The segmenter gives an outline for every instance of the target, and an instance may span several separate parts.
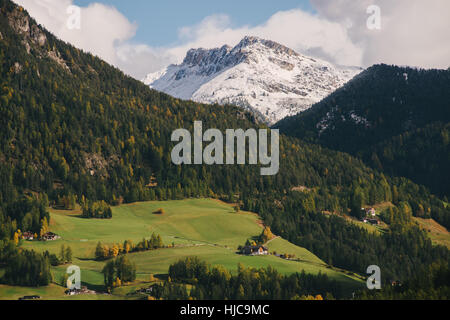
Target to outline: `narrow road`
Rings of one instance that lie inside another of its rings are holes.
[[[281,238],[280,236],[277,236],[273,238],[265,243],[264,246],[266,246],[271,242],[276,239]]]

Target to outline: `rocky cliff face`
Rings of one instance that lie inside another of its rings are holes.
[[[172,65],[158,73],[150,74],[143,81],[153,88],[183,99],[190,99],[200,102],[208,103],[235,104],[251,110],[257,114],[261,120],[271,124],[287,116],[296,114],[307,109],[343,85],[361,71],[361,68],[343,67],[335,66],[327,62],[302,55],[289,48],[275,42],[254,37],[246,37],[234,48],[226,45],[220,48],[212,49],[190,49],[181,65]]]
[[[24,46],[28,54],[33,54],[40,58],[49,58],[56,62],[57,64],[68,72],[72,72],[71,71],[61,54],[55,47],[50,45],[45,30],[26,14],[22,7],[18,7],[7,14],[8,23],[16,33],[22,36],[21,44]],[[16,74],[22,70],[21,66],[17,61],[15,68]],[[0,34],[0,41],[4,36]],[[39,71],[37,71],[38,75]]]
[[[40,46],[44,46],[47,40],[46,36],[42,30],[35,24],[30,25],[30,20],[28,16],[23,13],[23,9],[20,8],[10,13],[8,17],[8,21],[10,25],[18,34],[25,35],[27,39]]]

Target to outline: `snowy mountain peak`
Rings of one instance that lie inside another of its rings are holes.
[[[296,56],[300,55],[293,50],[287,47],[276,42],[270,40],[266,40],[258,37],[252,36],[245,36],[235,48],[235,50],[244,50],[250,48],[250,49],[255,46],[261,46],[274,51],[275,53],[279,54],[283,54]]]
[[[221,63],[221,59],[227,56],[227,55],[233,48],[227,45],[225,45],[220,48],[210,49],[205,49],[201,48],[197,49],[190,49],[187,53],[185,58],[182,64],[191,65],[198,65],[217,64]]]
[[[270,124],[290,115],[306,110],[354,77],[362,69],[349,67],[338,67],[327,62],[302,55],[287,47],[273,41],[251,36],[244,37],[234,48],[227,45],[213,49],[192,49],[188,51],[184,60],[180,65],[172,65],[157,73],[149,74],[143,81],[154,89],[162,91],[181,99],[191,99],[198,102],[209,103],[232,104],[238,105],[254,112],[259,119]]]

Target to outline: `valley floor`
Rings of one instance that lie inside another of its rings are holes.
[[[364,283],[357,275],[328,266],[316,256],[304,248],[295,245],[281,238],[275,238],[267,244],[270,253],[295,255],[295,259],[287,260],[274,255],[260,256],[244,256],[237,253],[237,246],[245,244],[246,240],[258,236],[263,231],[258,215],[248,212],[236,213],[230,205],[211,199],[189,199],[177,201],[134,203],[113,208],[113,218],[108,220],[82,219],[80,210],[68,211],[50,210],[51,215],[50,230],[61,236],[60,240],[47,242],[33,241],[23,242],[22,247],[42,252],[47,250],[58,255],[62,245],[69,246],[73,249],[73,264],[80,267],[82,285],[98,292],[104,292],[103,275],[101,271],[106,262],[94,260],[95,249],[98,242],[108,245],[131,240],[136,244],[144,238],[149,238],[152,233],[160,234],[165,245],[170,247],[155,250],[128,254],[129,259],[137,264],[137,278],[135,282],[114,290],[111,295],[100,294],[94,295],[65,296],[64,288],[58,285],[68,266],[53,267],[52,271],[55,283],[45,288],[20,288],[0,285],[0,299],[15,299],[27,295],[38,295],[45,299],[131,299],[142,298],[141,294],[134,294],[137,289],[150,286],[150,274],[154,275],[157,281],[166,279],[169,266],[182,258],[196,256],[212,265],[222,265],[233,273],[237,271],[238,263],[255,268],[271,266],[284,275],[303,271],[313,274],[323,273],[334,279],[343,283],[349,288],[359,287]],[[165,214],[159,215],[153,213],[160,208],[164,209]]]

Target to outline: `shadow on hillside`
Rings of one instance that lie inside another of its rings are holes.
[[[77,257],[75,258],[81,261],[90,261],[99,262],[103,262],[98,260],[97,260],[93,258],[79,257]]]
[[[154,277],[161,280],[166,281],[168,281],[168,276],[169,278],[168,274],[155,274]]]

